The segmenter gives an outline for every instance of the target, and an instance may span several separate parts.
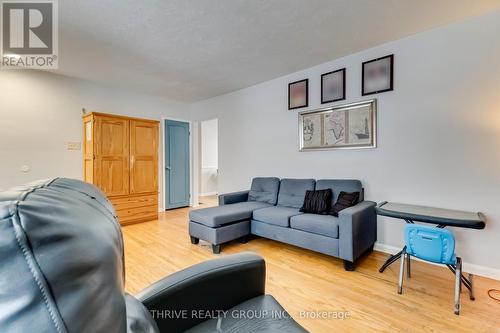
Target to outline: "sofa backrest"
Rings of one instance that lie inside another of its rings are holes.
[[[339,194],[341,191],[348,192],[360,192],[360,202],[364,200],[364,195],[361,181],[357,180],[349,179],[321,179],[316,182],[316,190],[331,189],[333,193],[332,200],[332,204],[336,202]]]
[[[251,188],[248,197],[248,201],[255,201],[268,203],[272,205],[276,205],[277,201],[280,184],[279,178],[273,177],[257,177],[252,180]]]
[[[306,191],[315,189],[315,183],[316,183],[314,179],[282,179],[280,185],[278,199],[278,205],[283,206],[298,208],[302,207]]]

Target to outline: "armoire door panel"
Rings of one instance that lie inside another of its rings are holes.
[[[153,192],[158,192],[158,186],[158,127],[157,123],[151,122],[146,122],[135,120],[130,120],[130,157],[131,162],[130,169],[130,193],[133,194]]]
[[[84,162],[84,181],[91,183],[93,182],[93,170],[94,170],[93,166],[94,162],[93,159],[85,159]]]
[[[141,160],[135,160],[133,164],[133,168],[131,170],[131,179],[133,179],[132,185],[131,187],[132,193],[143,193],[152,192],[157,190],[157,180],[153,171],[157,166],[155,161],[143,159]]]
[[[94,183],[94,149],[93,136],[94,134],[92,117],[88,117],[84,118],[83,127],[84,132],[83,149],[84,172],[83,176],[85,181],[90,183]]]
[[[115,118],[97,117],[96,156],[96,172],[97,184],[108,196],[129,194],[129,121],[125,119]]]
[[[157,128],[156,124],[148,124],[150,123],[142,124],[138,124],[135,121],[133,125],[135,140],[135,145],[133,145],[133,152],[135,156],[155,156],[157,153],[157,144],[156,146],[157,138]]]
[[[103,158],[100,164],[101,168],[101,178],[100,187],[106,194],[110,196],[114,195],[118,195],[129,194],[125,192],[128,187],[128,169],[124,163],[122,159],[113,159]]]
[[[119,119],[100,119],[101,130],[100,135],[100,141],[103,143],[99,146],[100,150],[100,155],[105,156],[128,156],[128,121]]]

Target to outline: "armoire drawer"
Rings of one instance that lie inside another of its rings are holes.
[[[149,216],[156,215],[158,214],[158,210],[157,206],[145,206],[147,207],[130,208],[132,209],[117,210],[117,214],[120,219],[129,219],[134,218],[132,219],[139,218],[145,216]]]
[[[158,195],[156,194],[123,196],[117,197],[111,197],[110,199],[116,211],[120,224],[124,225],[134,223],[158,219]]]
[[[110,199],[114,206],[116,211],[148,206],[156,206],[157,208],[158,202],[158,194],[149,194],[151,195],[130,196],[124,197],[110,198]]]

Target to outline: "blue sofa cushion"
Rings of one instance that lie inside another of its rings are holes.
[[[333,216],[328,215],[306,214],[294,216],[290,218],[290,226],[291,228],[308,232],[338,239],[338,230],[339,232],[338,218]]]
[[[190,211],[189,216],[190,221],[202,224],[211,227],[218,227],[226,224],[251,218],[254,210],[272,206],[262,202],[253,201],[251,202],[244,202],[231,204],[215,207],[204,208]]]
[[[343,179],[324,179],[316,181],[316,190],[331,189],[333,193],[332,200],[332,207],[337,202],[340,191],[349,192],[360,192],[360,196],[359,201],[360,202],[364,200],[363,196],[362,185],[359,180]]]
[[[280,181],[279,178],[273,177],[258,177],[253,179],[250,191],[248,197],[248,201],[252,201],[263,202],[267,203],[271,205],[276,205],[277,201],[278,193],[280,185]]]
[[[307,190],[315,190],[315,179],[282,179],[281,181],[278,198],[278,205],[283,206],[297,208],[301,208],[303,204],[305,195]]]
[[[253,212],[253,219],[259,221],[267,223],[284,227],[289,227],[290,217],[297,215],[302,214],[298,208],[287,207],[279,206],[273,206],[268,208],[258,209]]]

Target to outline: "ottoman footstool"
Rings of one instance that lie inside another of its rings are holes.
[[[218,227],[211,227],[191,221],[189,223],[189,232],[192,244],[197,244],[200,239],[212,244],[212,250],[214,254],[219,254],[220,250],[221,244],[247,236],[250,232],[250,220],[242,221]]]
[[[191,243],[195,244],[199,243],[199,239],[209,242],[212,246],[213,253],[216,254],[220,253],[220,245],[227,242],[248,236],[250,233],[250,221],[254,210],[271,206],[266,203],[254,201],[243,202],[226,205],[195,210],[192,210],[189,215],[189,234],[191,238]]]

